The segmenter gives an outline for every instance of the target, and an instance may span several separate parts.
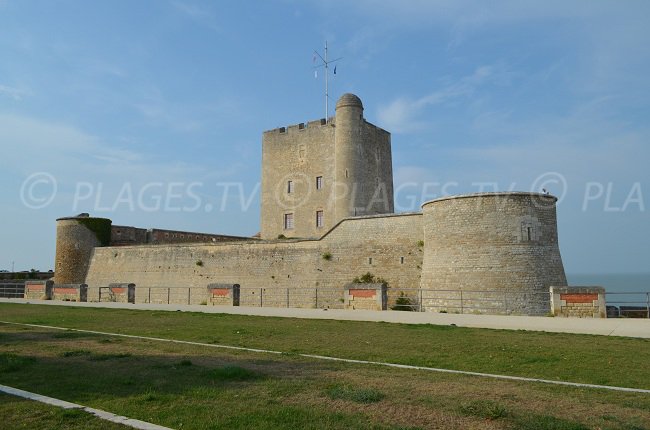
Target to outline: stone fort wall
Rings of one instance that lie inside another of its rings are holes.
[[[110,246],[138,245],[143,244],[160,244],[183,243],[210,242],[228,242],[240,240],[250,240],[251,238],[236,236],[193,232],[152,228],[148,229],[129,226],[112,225]]]
[[[318,287],[323,295],[328,290],[343,292],[343,285],[368,272],[387,280],[393,298],[402,288],[419,288],[424,248],[419,243],[422,237],[422,214],[409,214],[374,216],[345,219],[318,240],[260,241],[202,244],[148,245],[94,248],[86,280],[89,287],[88,301],[98,300],[99,288],[112,283],[136,283],[136,302],[141,303],[149,299],[147,288],[154,288],[152,302],[166,302],[170,293],[170,302],[199,303],[207,299],[207,285],[212,283],[241,284],[241,306],[256,306],[259,302],[257,289],[264,289],[270,292],[288,288],[301,288],[310,291]],[[313,307],[313,298],[308,294],[292,302],[293,307]],[[173,289],[168,293],[165,287],[186,287],[192,290]],[[285,302],[279,298],[279,307]]]

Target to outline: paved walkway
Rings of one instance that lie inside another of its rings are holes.
[[[0,298],[0,303],[29,303],[46,305],[127,309],[156,310],[195,312],[280,317],[287,317],[311,319],[326,319],[360,321],[380,321],[394,323],[448,325],[465,327],[553,332],[646,338],[650,338],[650,319],[626,319],[622,318],[608,319],[557,318],[547,317],[455,314],[420,312],[344,310],[335,309],[269,308],[187,305],[135,304],[105,302],[99,303],[88,303]]]
[[[151,423],[114,414],[109,412],[77,404],[54,398],[30,392],[4,385],[0,385],[0,392],[47,404],[65,409],[80,409],[103,420],[120,424],[137,429],[144,430],[173,430],[173,429],[161,426]]]

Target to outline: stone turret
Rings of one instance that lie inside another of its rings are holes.
[[[556,197],[548,195],[524,192],[503,192],[499,193],[482,193],[445,197],[423,203],[424,255],[422,268],[421,289],[429,290],[428,295],[436,299],[425,300],[424,305],[434,310],[460,311],[459,296],[463,292],[465,311],[495,306],[489,313],[503,313],[507,302],[507,312],[529,315],[544,315],[550,311],[548,291],[550,286],[566,286],[567,282],[558,244],[556,209]]]
[[[335,132],[335,153],[334,174],[336,183],[334,216],[338,220],[352,216],[392,213],[394,209],[393,204],[393,188],[391,146],[389,133],[367,122],[363,116],[363,104],[357,95],[348,93],[341,96],[336,105]]]
[[[55,269],[55,275],[54,280],[55,284],[79,284],[84,283],[92,254],[95,247],[108,246],[110,242],[112,221],[110,219],[91,217],[86,212],[73,217],[57,218]]]
[[[359,190],[364,178],[360,177],[363,171],[362,166],[362,146],[363,106],[361,100],[354,94],[346,93],[338,101],[336,105],[335,130],[335,143],[334,147],[335,155],[334,169],[335,189],[335,196],[334,215],[337,220],[357,215],[357,207],[360,207]]]

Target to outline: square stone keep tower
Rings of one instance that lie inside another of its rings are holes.
[[[300,238],[318,238],[343,219],[349,217],[390,213],[394,213],[391,144],[390,133],[364,120],[362,102],[355,94],[344,94],[337,102],[335,116],[328,121],[324,119],[263,132],[262,148],[261,239],[275,239],[280,236]]]

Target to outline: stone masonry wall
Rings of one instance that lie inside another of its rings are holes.
[[[336,297],[342,297],[343,287],[357,277],[369,272],[386,280],[389,286],[389,301],[405,288],[418,289],[422,262],[422,249],[418,244],[422,236],[422,215],[418,213],[354,218],[344,220],[319,240],[287,241],[260,241],[207,244],[126,246],[96,248],[92,258],[86,282],[89,286],[88,301],[97,301],[99,287],[118,282],[131,282],[136,284],[136,303],[145,303],[149,298],[150,287],[153,303],[166,303],[169,295],[171,303],[200,303],[208,300],[206,286],[211,283],[241,284],[241,306],[259,306],[259,290],[265,290],[269,297],[277,291],[278,306],[286,306],[286,288],[304,290],[306,294],[292,294],[291,307],[313,307],[313,290],[318,287],[320,300],[325,300],[329,290]]]

